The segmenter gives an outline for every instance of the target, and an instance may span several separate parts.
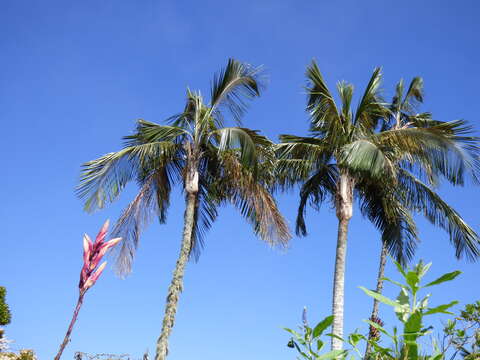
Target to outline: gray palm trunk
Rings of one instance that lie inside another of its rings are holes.
[[[376,292],[381,294],[383,290],[384,279],[383,281],[384,275],[386,262],[388,254],[388,250],[385,241],[382,241],[382,245],[381,252],[379,267],[377,279]],[[379,301],[374,298],[372,312],[370,318],[371,322],[378,318],[379,308]],[[365,358],[367,358],[369,353],[370,353],[371,347],[370,343],[367,342],[365,353]],[[372,333],[369,333],[368,339],[372,341]]]
[[[184,226],[183,235],[180,253],[173,273],[173,277],[168,292],[161,334],[157,341],[155,360],[165,360],[168,354],[168,340],[174,325],[178,301],[183,288],[183,278],[185,269],[192,247],[192,235],[195,224],[195,207],[197,206],[198,188],[198,172],[194,170],[189,172],[185,181],[186,199],[186,208],[184,218]]]
[[[343,172],[339,180],[336,198],[336,214],[339,222],[338,229],[336,255],[334,274],[332,310],[333,317],[332,332],[336,337],[332,337],[331,344],[332,350],[341,350],[343,346],[343,342],[339,338],[343,338],[344,308],[344,285],[348,227],[352,215],[353,207],[353,192],[354,180],[347,172]]]

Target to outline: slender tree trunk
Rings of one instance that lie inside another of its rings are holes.
[[[79,311],[83,303],[83,300],[84,294],[81,293],[79,296],[76,307],[75,308],[74,313],[63,341],[56,356],[55,356],[54,360],[59,360],[67,344],[68,344],[73,327],[77,319]]]
[[[381,294],[383,290],[384,279],[383,281],[388,251],[385,241],[382,241],[382,245],[380,259],[376,288],[376,292]],[[374,298],[372,312],[370,319],[371,321],[375,321],[374,319],[378,318],[379,306],[379,301]],[[367,342],[365,354],[365,358],[367,358],[371,349],[371,345]],[[368,339],[372,340],[373,333],[370,331]]]
[[[347,235],[349,222],[352,216],[353,206],[353,191],[354,181],[346,172],[342,172],[339,180],[336,198],[336,207],[337,217],[339,221],[338,228],[336,255],[334,274],[332,308],[333,320],[332,329],[332,333],[341,338],[343,337],[344,307],[344,284],[347,242]],[[331,344],[332,350],[341,350],[343,346],[343,342],[339,338],[332,337]]]
[[[183,288],[183,278],[185,269],[192,246],[192,234],[195,223],[195,210],[198,193],[198,172],[194,171],[188,173],[185,183],[185,189],[187,193],[186,200],[186,208],[184,218],[184,225],[183,236],[180,253],[176,265],[168,292],[161,334],[157,341],[155,360],[165,360],[168,354],[168,339],[174,325],[178,300]]]

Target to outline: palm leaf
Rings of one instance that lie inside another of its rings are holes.
[[[424,213],[425,217],[433,224],[446,230],[450,237],[450,240],[454,246],[456,251],[456,257],[460,258],[464,256],[471,261],[480,255],[480,241],[478,236],[472,228],[470,228],[456,211],[440,198],[440,196],[406,170],[402,169],[399,172],[399,179],[403,188],[408,190],[404,194],[408,203],[413,208]]]
[[[260,90],[262,86],[259,77],[261,70],[260,68],[255,68],[249,65],[237,61],[233,59],[229,59],[226,67],[214,76],[211,86],[211,107],[213,112],[218,115],[220,113],[216,110],[220,108],[224,108],[228,109],[236,121],[239,123],[247,107],[246,101],[260,95]]]

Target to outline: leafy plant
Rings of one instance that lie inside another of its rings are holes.
[[[406,360],[417,360],[419,357],[419,338],[431,333],[432,327],[425,327],[423,322],[425,317],[431,315],[440,313],[447,314],[453,314],[447,311],[459,301],[453,301],[447,304],[438,305],[434,307],[429,306],[430,293],[420,297],[420,290],[428,288],[454,279],[462,272],[456,271],[444,274],[435,280],[424,285],[421,285],[421,281],[430,268],[431,264],[424,264],[421,260],[417,265],[412,268],[403,269],[399,263],[395,262],[396,266],[404,281],[403,283],[387,278],[383,279],[401,288],[399,294],[395,300],[389,298],[376,292],[360,287],[366,294],[383,303],[393,307],[397,317],[403,325],[403,331],[400,333],[396,327],[393,328],[393,333],[389,333],[384,327],[377,322],[369,320],[365,320],[370,326],[390,339],[393,343],[393,348],[381,347],[379,337],[369,340],[373,350],[369,356],[375,358],[380,356],[390,358]],[[443,359],[443,355],[441,351],[434,346],[434,354],[426,357],[426,359],[435,360]]]
[[[466,360],[480,359],[480,301],[476,301],[474,304],[467,304],[457,317],[447,322],[443,330],[444,334],[443,338],[441,342],[442,348],[442,353],[446,354],[451,349],[450,360],[454,359],[459,355]]]
[[[313,328],[308,325],[306,308],[304,308],[302,316],[303,325],[299,327],[299,332],[289,328],[283,328],[288,332],[292,335],[292,336],[287,345],[288,347],[296,349],[299,355],[298,359],[313,360],[323,360],[344,358],[348,352],[347,350],[334,350],[321,354],[323,350],[325,343],[322,339],[323,334],[332,324],[333,320],[333,316],[328,316],[322,320],[315,326]],[[335,336],[330,333],[324,336]]]

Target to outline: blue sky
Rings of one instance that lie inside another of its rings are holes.
[[[311,58],[316,58],[332,90],[339,79],[355,83],[358,95],[376,66],[383,66],[385,93],[389,98],[395,83],[401,78],[424,77],[427,97],[423,109],[441,120],[465,118],[479,129],[477,86],[479,78],[478,22],[479,4],[475,1],[401,1],[213,1],[105,0],[65,1],[3,0],[0,5],[0,119],[4,133],[0,146],[3,174],[0,178],[2,231],[0,271],[0,284],[6,286],[13,318],[6,330],[14,348],[34,348],[40,359],[53,358],[62,339],[76,301],[78,276],[81,265],[81,241],[84,231],[94,236],[105,219],[115,219],[135,193],[135,185],[129,186],[117,203],[93,215],[85,214],[74,192],[82,163],[121,147],[121,137],[132,132],[136,118],[159,122],[182,109],[186,86],[207,93],[211,77],[231,57],[265,67],[270,83],[263,97],[253,103],[244,121],[246,126],[259,129],[274,140],[281,133],[306,134],[304,71]],[[224,208],[207,239],[206,247],[198,263],[188,264],[177,320],[171,340],[169,359],[202,358],[214,359],[275,358],[279,360],[295,358],[293,352],[285,346],[289,336],[280,328],[299,324],[302,307],[307,305],[312,323],[330,312],[336,226],[334,213],[327,204],[319,213],[308,211],[309,237],[293,239],[287,251],[273,250],[254,237],[248,225],[229,207]],[[64,359],[71,359],[74,351],[124,353],[139,357],[148,348],[152,354],[161,325],[165,296],[179,248],[184,202],[178,190],[173,197],[167,226],[154,223],[143,235],[132,275],[124,280],[115,277],[110,267],[87,296]],[[361,320],[369,316],[371,302],[356,286],[374,287],[379,249],[378,233],[355,212],[350,229],[346,283],[346,332],[364,326]],[[459,280],[433,292],[434,303],[457,299],[464,303],[478,299],[479,265],[456,261],[446,234],[419,220],[422,242],[417,256],[433,263],[431,277],[457,268],[465,272]],[[440,193],[479,231],[477,188],[452,189],[443,185]],[[293,225],[298,199],[295,192],[279,196],[279,206]],[[383,318],[391,323],[392,317],[388,308],[381,308]]]

